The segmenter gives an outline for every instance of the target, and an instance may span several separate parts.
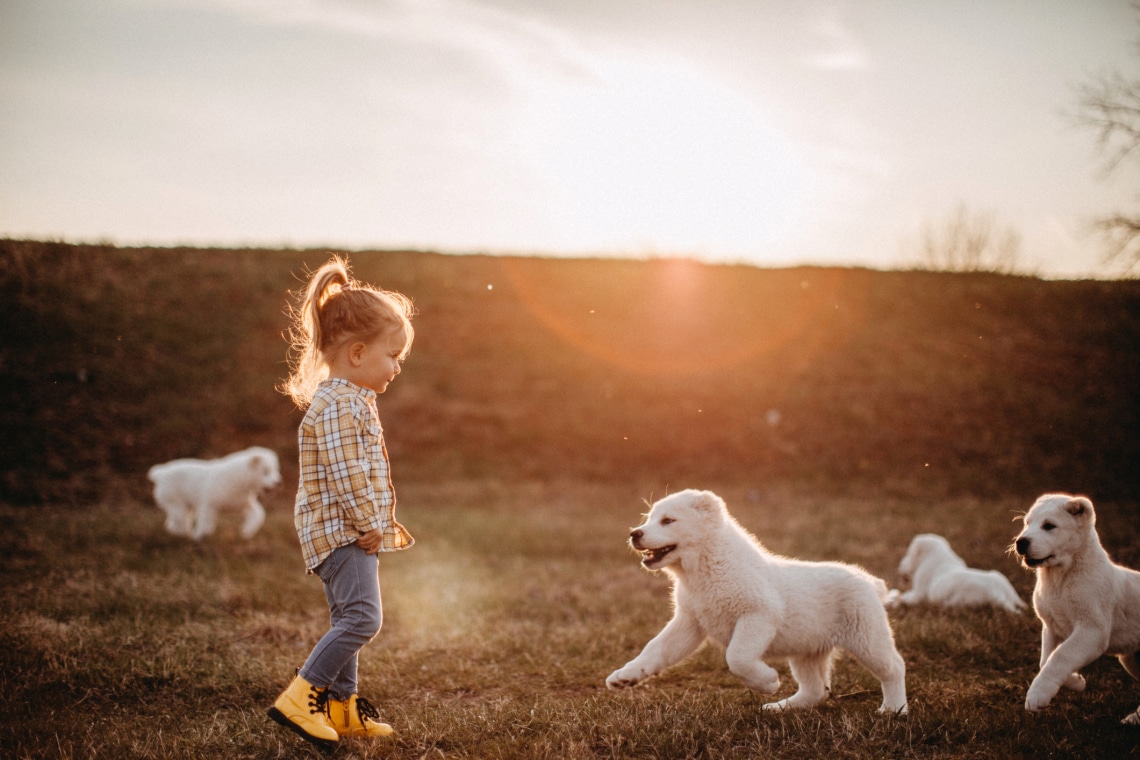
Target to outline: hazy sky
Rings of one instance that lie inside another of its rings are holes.
[[[1140,206],[1140,171],[1106,174],[1092,133],[1073,125],[1077,85],[1113,70],[1140,73],[1140,13],[1125,0],[779,2],[760,0],[0,0],[0,236],[134,243],[414,248],[444,251],[687,256],[780,265],[798,261],[890,267],[908,263],[923,229],[965,205],[1020,233],[1025,261],[1049,276],[1077,276],[1098,271],[1102,243],[1088,229],[1096,216]]]

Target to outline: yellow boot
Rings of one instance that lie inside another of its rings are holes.
[[[366,699],[353,695],[346,700],[330,699],[328,704],[330,721],[340,737],[356,737],[379,738],[390,736],[395,733],[391,726],[379,721],[379,711]]]
[[[336,745],[339,740],[338,732],[329,721],[328,710],[328,690],[316,687],[298,674],[289,686],[277,699],[267,712],[273,720],[298,734],[304,739],[324,749],[330,749]]]

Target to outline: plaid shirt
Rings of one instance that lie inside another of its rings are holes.
[[[300,481],[295,506],[295,522],[308,574],[312,573],[336,548],[351,544],[364,533],[379,527],[383,535],[380,552],[409,548],[415,540],[395,519],[395,496],[390,477],[388,458],[375,405],[376,393],[340,378],[321,382],[299,428]]]

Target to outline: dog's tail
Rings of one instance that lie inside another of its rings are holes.
[[[1028,605],[1021,598],[1008,579],[1001,573],[995,570],[989,572],[996,578],[1001,590],[1000,595],[1000,606],[1010,612],[1019,613],[1028,610]]]

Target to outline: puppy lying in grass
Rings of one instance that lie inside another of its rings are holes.
[[[1092,502],[1087,497],[1064,494],[1042,495],[1023,518],[1023,528],[1013,545],[1024,566],[1037,572],[1032,604],[1043,625],[1040,670],[1028,689],[1025,706],[1031,713],[1046,708],[1062,687],[1079,692],[1085,690],[1085,680],[1078,671],[1104,654],[1115,655],[1132,678],[1140,678],[1140,573],[1113,563],[1101,544],[1095,528],[1096,518]],[[1125,724],[1140,725],[1140,708],[1123,719]]]
[[[1022,612],[1028,608],[1007,578],[996,570],[984,570],[969,568],[963,559],[956,554],[943,536],[928,533],[915,535],[898,567],[900,578],[911,587],[905,591],[892,590],[888,605],[910,605],[926,602],[945,607],[967,607],[991,605],[1012,612]]]

